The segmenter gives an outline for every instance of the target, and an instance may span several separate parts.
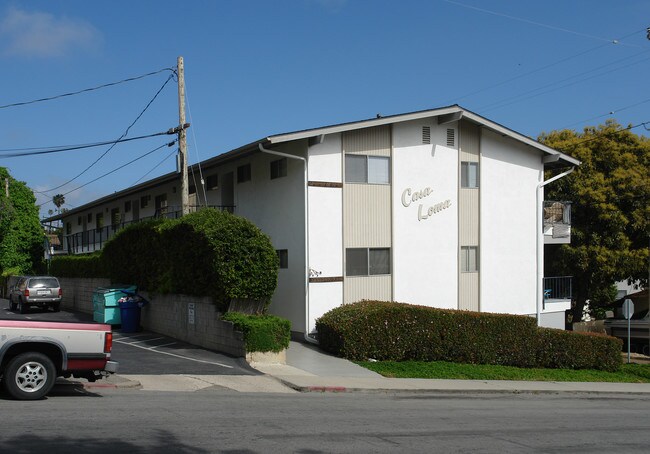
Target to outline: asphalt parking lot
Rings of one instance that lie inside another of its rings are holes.
[[[119,363],[118,374],[149,375],[180,374],[209,375],[261,375],[261,373],[251,368],[243,358],[236,358],[220,353],[204,349],[169,337],[146,331],[134,333],[121,333],[119,327],[113,327],[114,337],[112,359]],[[76,322],[93,323],[92,315],[78,312],[65,311],[55,312],[32,309],[26,314],[21,314],[16,311],[10,311],[8,301],[0,298],[0,319],[47,321]]]

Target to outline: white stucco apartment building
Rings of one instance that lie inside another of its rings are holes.
[[[537,195],[546,170],[565,171],[579,161],[456,105],[442,108],[270,136],[190,167],[191,205],[219,206],[249,219],[269,235],[280,257],[279,281],[269,312],[290,319],[295,333],[314,333],[316,319],[333,307],[363,299],[389,300],[443,308],[539,316],[541,325],[564,328],[564,311],[570,307],[570,295],[540,286],[538,273],[543,247],[537,248],[538,229],[544,217],[543,233],[546,242],[569,242],[570,218],[566,203],[557,203],[542,210]],[[172,173],[124,190],[46,220],[64,220],[64,249],[71,253],[92,252],[124,224],[156,215],[173,216],[180,208],[180,175]],[[547,293],[540,306],[538,295],[543,291]]]

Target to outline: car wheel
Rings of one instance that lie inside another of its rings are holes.
[[[52,310],[55,312],[59,312],[60,310],[60,302],[56,303],[53,303],[52,306]]]
[[[14,303],[13,299],[10,294],[9,301],[9,310],[11,311],[15,311],[16,309],[16,303]]]
[[[53,363],[48,357],[43,354],[35,352],[28,352],[19,355],[11,359],[7,365],[4,375],[4,386],[9,395],[18,400],[33,400],[40,399],[50,392],[55,382],[56,369]]]
[[[24,304],[25,303],[21,300],[19,300],[18,305],[18,307],[20,314],[24,314],[27,313],[28,309],[28,306]]]

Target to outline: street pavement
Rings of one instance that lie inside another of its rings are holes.
[[[278,393],[313,392],[434,393],[558,393],[650,394],[650,384],[519,381],[493,380],[459,380],[386,378],[346,360],[325,353],[312,344],[291,342],[286,355],[286,364],[254,362],[249,365],[244,359],[206,350],[168,337],[149,332],[121,333],[117,328],[114,335],[113,359],[120,363],[118,373],[106,379],[90,384],[82,380],[59,380],[58,384],[73,384],[90,389],[113,388],[152,391],[196,391],[210,389],[228,389],[241,392]],[[35,320],[92,321],[90,315],[73,312],[32,312],[22,315],[9,311],[7,301],[0,300],[0,318],[26,318]]]

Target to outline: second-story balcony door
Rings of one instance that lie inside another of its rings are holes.
[[[135,222],[139,221],[139,217],[140,201],[139,199],[135,199],[132,203],[132,221]]]

